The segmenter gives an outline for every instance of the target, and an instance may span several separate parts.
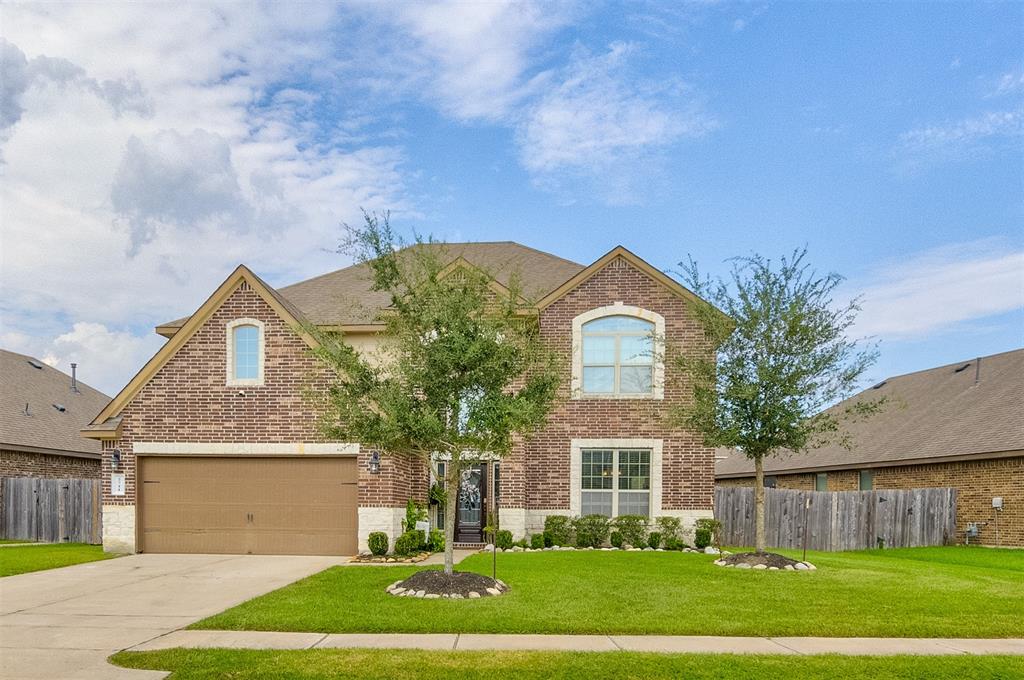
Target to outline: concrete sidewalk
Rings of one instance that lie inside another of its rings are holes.
[[[638,652],[806,655],[819,654],[864,655],[970,655],[993,654],[1024,655],[1024,639],[936,639],[890,638],[751,637],[590,635],[420,634],[335,634],[241,631],[177,630],[133,647],[131,652],[175,648],[298,649],[329,648],[391,648],[441,650],[634,651]]]

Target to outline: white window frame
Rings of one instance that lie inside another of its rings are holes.
[[[662,515],[662,463],[663,439],[610,438],[606,439],[575,439],[571,440],[570,459],[570,514],[580,516],[582,505],[582,450],[587,449],[609,449],[617,451],[623,449],[644,449],[650,451],[650,490],[649,517],[653,518]],[[612,509],[612,517],[618,516],[618,495],[617,482],[613,480]],[[618,480],[617,456],[613,456],[613,479]]]
[[[665,321],[663,316],[653,311],[617,302],[611,305],[591,309],[575,317],[572,323],[572,369],[570,389],[572,399],[664,399],[664,353]],[[653,349],[654,347],[652,386],[652,391],[648,393],[585,393],[583,389],[583,326],[588,322],[610,316],[625,316],[634,317],[654,324]]]
[[[226,386],[262,386],[264,382],[264,370],[266,349],[265,340],[265,324],[260,320],[248,318],[239,318],[226,323]],[[234,344],[234,330],[242,326],[252,326],[257,328],[258,334],[257,378],[240,379],[235,377]]]

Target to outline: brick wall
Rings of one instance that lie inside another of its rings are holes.
[[[955,487],[958,491],[957,522],[958,542],[962,542],[967,522],[979,522],[980,542],[989,546],[997,543],[996,526],[998,521],[999,544],[1024,547],[1024,456],[1010,458],[874,468],[873,487],[877,489],[902,489],[932,487]],[[859,489],[859,470],[845,470],[828,472],[828,491],[855,490]],[[777,488],[814,490],[815,474],[776,475]],[[718,480],[718,484],[723,486],[752,485],[752,478]],[[991,506],[992,497],[1003,497],[1004,509],[997,517]]]
[[[665,422],[668,407],[685,397],[686,389],[680,376],[667,362],[664,400],[591,398],[570,399],[570,387],[573,319],[585,311],[619,302],[656,312],[664,317],[666,339],[669,344],[691,345],[703,342],[703,332],[684,301],[619,257],[578,287],[543,311],[540,320],[541,336],[566,359],[561,392],[562,402],[551,415],[548,427],[517,447],[512,457],[502,463],[502,506],[568,510],[570,502],[570,447],[572,438],[654,438],[663,440],[663,478],[662,509],[667,510],[710,510],[713,502],[714,474],[713,450],[705,447],[698,436],[668,427]]]
[[[0,450],[0,477],[84,478],[100,478],[100,464],[99,459],[4,450]]]
[[[330,378],[329,371],[308,351],[308,347],[295,331],[256,293],[243,282],[124,408],[121,439],[103,441],[103,503],[109,505],[134,505],[136,501],[136,463],[132,442],[319,442],[324,440],[318,426],[321,411],[312,395],[324,392]],[[265,346],[264,385],[257,386],[226,386],[226,324],[241,317],[263,321]],[[359,506],[403,505],[418,477],[404,460],[383,457],[380,474],[370,475],[366,450],[360,453]],[[122,451],[121,471],[127,476],[125,496],[110,496],[110,451],[116,447]]]

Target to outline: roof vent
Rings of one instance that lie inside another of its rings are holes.
[[[969,362],[965,364],[958,367],[958,368],[954,369],[954,373],[959,373],[967,369],[971,364],[970,362]]]
[[[885,385],[887,384],[887,380],[884,380],[880,382],[874,385],[873,385],[871,389],[879,389]]]
[[[28,358],[27,363],[31,365],[33,368],[41,370],[43,368],[43,364],[33,359],[29,359]]]
[[[65,406],[61,404],[53,403],[52,406],[57,410],[62,413],[66,411],[66,406]]]

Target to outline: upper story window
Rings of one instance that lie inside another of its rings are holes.
[[[264,376],[264,326],[262,322],[252,319],[239,319],[228,323],[227,328],[227,384],[232,386],[255,385],[262,385]]]
[[[582,386],[584,394],[651,394],[653,389],[654,347],[654,324],[639,318],[627,316],[609,316],[588,322],[582,326],[583,357],[583,375]]]
[[[619,303],[592,310],[578,316],[573,322],[573,359],[572,392],[574,398],[663,398],[663,384],[664,364],[658,348],[664,335],[664,318],[657,313]]]

